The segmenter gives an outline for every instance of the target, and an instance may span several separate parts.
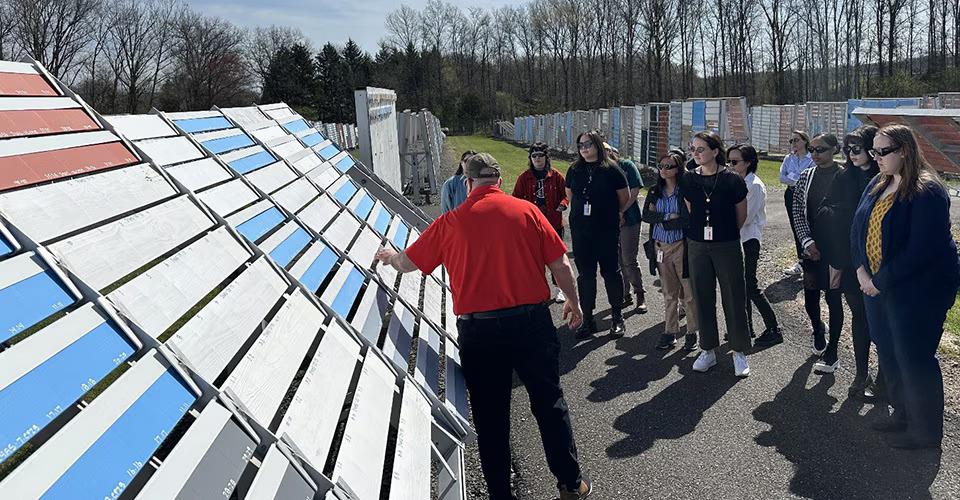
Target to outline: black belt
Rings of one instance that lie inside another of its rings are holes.
[[[495,319],[515,316],[534,311],[546,306],[542,302],[540,304],[535,304],[525,305],[488,311],[463,314],[458,316],[458,319],[464,320],[487,319]]]

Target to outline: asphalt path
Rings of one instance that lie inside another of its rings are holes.
[[[808,321],[803,311],[800,281],[781,275],[793,244],[780,190],[774,188],[768,193],[767,220],[759,277],[785,331],[786,343],[750,354],[751,375],[745,379],[735,378],[729,349],[721,346],[719,364],[706,374],[691,371],[697,352],[654,349],[663,328],[662,298],[642,260],[649,313],[626,315],[627,335],[619,340],[609,337],[605,331],[588,340],[577,341],[566,328],[561,328],[561,380],[570,409],[583,472],[594,481],[596,499],[685,498],[736,499],[785,498],[849,499],[960,498],[960,437],[955,410],[949,407],[943,451],[902,451],[891,449],[867,426],[881,413],[879,408],[847,398],[847,389],[853,379],[848,320],[841,347],[841,369],[833,375],[813,374]],[[540,500],[556,498],[555,480],[547,468],[540,439],[525,390],[517,384],[512,397],[512,438],[515,486],[519,500]],[[467,446],[469,498],[486,498],[474,445]],[[604,309],[603,286],[599,286],[598,308]],[[560,305],[552,306],[556,323],[560,324]],[[601,330],[609,326],[609,316],[600,315]],[[758,313],[754,315],[758,331],[763,330]]]

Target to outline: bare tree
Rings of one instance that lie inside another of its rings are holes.
[[[254,30],[247,49],[252,67],[258,77],[258,85],[262,88],[263,83],[268,74],[271,62],[279,50],[285,47],[289,48],[298,43],[306,45],[309,49],[309,43],[303,33],[298,29],[286,26],[272,25],[264,29],[259,27]]]
[[[103,0],[9,0],[10,12],[15,13],[12,33],[28,54],[41,61],[52,74],[65,80],[74,70],[81,52],[90,41],[94,25],[100,20],[96,17]]]

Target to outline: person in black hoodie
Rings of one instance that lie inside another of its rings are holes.
[[[879,172],[876,161],[869,156],[868,151],[873,148],[873,141],[878,129],[871,125],[863,125],[845,136],[842,151],[846,159],[844,169],[839,172],[819,212],[819,217],[827,223],[821,239],[826,248],[822,249],[825,261],[833,267],[841,270],[841,290],[851,312],[852,334],[856,371],[856,376],[848,391],[851,397],[863,398],[868,388],[871,396],[879,392],[882,378],[878,372],[876,387],[869,373],[870,341],[863,296],[852,263],[849,245],[853,217],[860,199],[866,187]],[[823,371],[827,364],[837,361],[838,338],[831,337],[824,358],[818,365],[818,371]]]

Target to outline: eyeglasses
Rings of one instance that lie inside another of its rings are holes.
[[[845,146],[841,149],[845,155],[857,155],[861,154],[865,151],[863,147],[858,145],[852,146]]]
[[[790,144],[794,144],[800,142],[807,142],[800,138],[791,138],[789,141]]]
[[[578,142],[577,145],[578,149],[582,150],[589,149],[593,146],[593,142],[591,141],[587,141],[589,142]]]
[[[542,152],[533,152],[535,153],[531,153],[530,156],[532,158],[545,158],[546,156],[546,154]]]
[[[658,165],[659,170],[673,170],[678,168],[676,164],[672,163],[662,163]]]
[[[884,148],[878,149],[874,148],[869,151],[870,156],[875,159],[879,157],[884,157],[888,155],[901,149],[901,146],[891,146]]]
[[[704,153],[708,148],[702,147],[696,147],[691,146],[689,149],[690,153],[700,154]]]
[[[808,147],[807,150],[808,152],[816,154],[822,154],[833,149],[834,148],[828,147]]]
[[[745,160],[736,160],[730,159],[732,160],[728,160],[727,164],[731,166],[735,166],[741,163],[745,163]]]

